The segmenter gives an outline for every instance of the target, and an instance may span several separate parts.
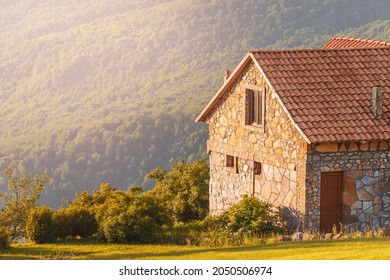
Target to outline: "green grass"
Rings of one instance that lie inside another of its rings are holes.
[[[364,239],[354,239],[331,241],[324,240],[318,241],[290,242],[285,242],[252,246],[232,247],[206,247],[159,245],[134,245],[112,244],[100,244],[90,241],[71,241],[61,244],[47,244],[43,245],[31,244],[13,244],[11,248],[6,250],[0,250],[0,259],[20,259],[24,260],[33,259],[60,259],[113,260],[125,259],[148,260],[218,260],[233,259],[244,260],[263,259],[286,260],[290,259],[297,260],[341,260],[345,259],[352,260],[390,259],[390,238],[366,238]]]

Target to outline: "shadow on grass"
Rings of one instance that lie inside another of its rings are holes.
[[[210,259],[217,259],[225,254],[230,257],[225,259],[239,259],[234,256],[239,256],[241,253],[256,252],[256,253],[270,251],[297,249],[306,249],[315,250],[320,248],[336,246],[351,245],[361,242],[378,244],[379,243],[385,243],[390,245],[390,239],[382,239],[378,238],[370,240],[365,239],[325,240],[312,241],[294,242],[287,242],[249,246],[225,247],[194,247],[178,246],[173,250],[162,252],[142,252],[133,253],[129,252],[113,253],[109,255],[109,258],[100,258],[103,259],[110,259],[114,260],[123,259],[135,260],[146,259],[189,259],[188,257],[195,260]],[[205,254],[209,254],[210,258],[205,258]],[[252,259],[258,259],[258,254],[257,257]],[[199,254],[199,258],[195,257]]]
[[[14,260],[21,259],[25,260],[32,259],[42,259],[59,260],[76,259],[99,260],[113,260],[126,259],[130,260],[153,259],[192,259],[196,260],[215,259],[240,259],[241,254],[253,252],[254,259],[258,259],[258,253],[270,251],[279,251],[295,249],[300,249],[313,251],[323,248],[329,248],[335,246],[354,246],[363,242],[367,245],[369,244],[390,246],[390,238],[374,238],[372,239],[355,239],[333,240],[322,240],[295,242],[285,242],[270,244],[264,244],[252,246],[222,247],[197,247],[166,245],[140,245],[118,244],[103,244],[99,243],[94,240],[68,240],[61,243],[45,245],[34,245],[18,246],[5,250],[0,250],[0,259],[10,259]],[[279,255],[283,256],[283,252]],[[246,255],[246,259],[250,259]]]
[[[62,260],[77,259],[82,256],[87,256],[95,253],[91,251],[82,251],[80,252],[71,247],[69,248],[63,248],[60,246],[56,246],[56,244],[50,244],[48,248],[41,245],[21,246],[16,247],[12,246],[8,249],[4,250],[0,250],[0,260],[35,260],[39,259],[44,260]]]

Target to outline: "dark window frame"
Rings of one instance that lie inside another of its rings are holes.
[[[254,175],[260,175],[261,173],[261,162],[254,161]]]
[[[228,155],[226,155],[226,167],[234,167],[234,156]]]
[[[259,126],[264,127],[265,111],[265,95],[264,91],[258,90],[247,89],[246,92],[246,117],[245,119],[246,125]]]

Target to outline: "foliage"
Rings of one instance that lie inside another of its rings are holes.
[[[262,243],[272,235],[282,233],[283,231],[280,214],[272,209],[270,204],[260,201],[257,198],[244,196],[240,202],[232,205],[232,207],[219,216],[207,216],[205,219],[188,223],[176,223],[169,233],[169,237],[168,242],[176,244],[188,244],[202,246],[232,246],[255,245]]]
[[[67,237],[72,235],[72,224],[70,223],[70,219],[68,213],[67,208],[60,208],[53,214],[54,234],[56,238],[63,239]]]
[[[54,210],[48,208],[45,206],[33,209],[30,213],[27,221],[26,228],[27,237],[31,240],[39,244],[46,243],[50,243],[55,241],[55,230],[53,220],[53,216]]]
[[[15,240],[17,238],[21,238],[26,236],[25,232],[27,219],[30,213],[34,208],[46,181],[46,175],[40,176],[36,175],[32,176],[25,173],[21,175],[17,173],[12,165],[3,170],[4,175],[8,180],[8,191],[6,192],[0,193],[0,198],[3,202],[3,207],[0,213],[0,219],[2,220],[2,224],[10,234],[11,240]]]
[[[234,205],[220,216],[219,221],[227,231],[244,233],[252,235],[257,235],[274,233],[278,233],[282,232],[281,223],[281,217],[278,212],[273,210],[271,204],[259,200],[255,197],[250,197],[244,196],[241,201]]]
[[[0,135],[0,169],[12,161],[21,163],[17,166],[19,172],[29,171],[39,173],[46,169],[50,178],[43,196],[54,207],[58,207],[87,185],[89,192],[102,181],[118,186],[141,185],[146,174],[158,166],[166,170],[181,158],[189,162],[202,157],[206,153],[207,125],[194,123],[194,118],[222,84],[223,70],[235,67],[248,50],[263,48],[320,47],[331,35],[356,35],[385,40],[390,38],[388,15],[390,2],[381,0],[365,1],[258,0],[204,1],[186,0],[148,1],[77,0],[77,9],[72,1],[66,1],[60,5],[54,0],[45,0],[38,4],[31,1],[16,0],[3,2],[0,11],[0,117],[2,124]],[[145,189],[150,189],[151,185],[145,184]]]
[[[98,225],[94,215],[87,210],[82,208],[76,207],[71,207],[67,209],[67,216],[71,225],[71,235],[75,237],[80,236],[78,237],[86,238],[90,237],[96,233]]]
[[[86,209],[81,207],[72,206],[68,208],[62,208],[56,211],[53,216],[54,226],[57,238],[63,239],[68,236],[86,238],[90,237],[96,233],[98,228],[98,224],[95,217],[93,213]]]
[[[7,230],[2,226],[0,224],[0,249],[5,249],[9,248],[10,244],[10,237]]]
[[[183,222],[175,223],[174,225],[170,230],[166,239],[167,243],[181,245],[201,245],[202,236],[205,230],[204,226],[203,221],[192,221],[194,222],[184,223]]]
[[[151,194],[158,196],[163,200],[166,206],[171,212],[173,217],[176,222],[189,222],[202,219],[206,217],[208,213],[208,205],[209,201],[208,197],[209,167],[205,158],[195,161],[192,163],[186,163],[183,161],[172,165],[172,171],[168,172],[160,168],[157,168],[147,175],[147,178],[156,180],[155,186],[151,192]]]
[[[121,243],[155,243],[159,242],[163,239],[165,229],[171,225],[170,215],[159,199],[151,195],[146,194],[138,196],[133,196],[123,193],[119,193],[114,197],[107,201],[108,207],[107,207],[104,215],[100,215],[100,220],[99,222],[104,236],[108,242]]]
[[[88,228],[95,228],[93,233],[97,233],[97,237],[99,241],[103,241],[119,243],[157,243],[163,240],[165,230],[171,226],[172,221],[168,210],[159,198],[149,193],[144,193],[142,188],[137,186],[129,187],[127,192],[122,191],[112,187],[107,183],[102,183],[99,190],[93,191],[92,196],[86,192],[76,195],[75,200],[69,202],[69,208],[65,209],[60,209],[55,215],[55,219],[64,225],[60,226],[69,229],[68,235],[75,236],[74,230],[70,228],[80,228],[88,222],[86,220],[77,227],[74,219],[68,219],[69,215],[77,209],[82,209],[89,212],[93,217],[96,222],[95,226],[88,226]],[[80,217],[80,213],[73,216]],[[79,232],[78,235],[82,236]]]

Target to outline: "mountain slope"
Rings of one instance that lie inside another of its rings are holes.
[[[29,1],[6,1],[0,12],[0,168],[14,162],[22,172],[47,172],[50,179],[44,197],[46,202],[55,206],[81,191],[95,188],[103,181],[123,189],[132,184],[142,184],[145,175],[157,166],[166,167],[180,159],[192,160],[205,154],[207,126],[194,123],[194,118],[222,83],[224,70],[234,67],[249,49],[268,48],[318,47],[334,34],[353,35],[378,39],[389,39],[387,12],[390,5],[387,1],[313,1],[305,0],[283,1],[189,1],[127,1],[87,0],[58,2],[53,0]],[[144,186],[151,187],[150,181]]]

